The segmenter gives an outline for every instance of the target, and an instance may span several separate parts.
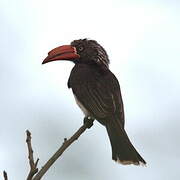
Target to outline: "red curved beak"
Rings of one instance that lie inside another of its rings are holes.
[[[60,60],[70,60],[79,59],[80,57],[81,56],[77,54],[76,48],[70,45],[62,45],[64,46],[60,46],[56,48],[55,48],[49,52],[47,57],[46,57],[42,63],[43,64],[53,61]]]

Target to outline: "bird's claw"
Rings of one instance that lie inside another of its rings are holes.
[[[94,119],[89,116],[87,117],[85,117],[84,120],[84,124],[86,124],[88,129],[92,127],[93,125],[93,123]]]

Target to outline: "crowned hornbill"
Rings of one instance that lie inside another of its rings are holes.
[[[72,70],[68,82],[68,87],[72,89],[74,95],[77,103],[85,115],[85,119],[89,118],[95,119],[105,126],[107,130],[112,148],[112,159],[120,163],[125,164],[136,164],[134,165],[146,164],[145,160],[139,154],[131,143],[128,137],[124,128],[124,114],[123,103],[121,95],[120,88],[118,81],[114,74],[109,70],[109,59],[107,54],[104,48],[94,40],[81,39],[79,40],[74,40],[70,45],[66,45],[58,47],[50,51],[47,56],[43,62],[43,64],[53,61],[60,60],[68,60],[74,62],[75,65]]]

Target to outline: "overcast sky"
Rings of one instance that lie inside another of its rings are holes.
[[[10,180],[22,180],[27,177],[28,169],[27,151],[25,141],[25,132],[28,128],[32,133],[35,156],[40,158],[39,167],[41,167],[50,156],[62,143],[64,138],[69,137],[82,125],[83,115],[75,103],[72,93],[67,87],[67,81],[73,65],[69,62],[56,62],[41,66],[42,61],[46,56],[48,51],[57,46],[68,44],[75,39],[86,38],[95,39],[106,49],[111,61],[110,68],[117,77],[120,83],[125,107],[126,129],[132,142],[147,162],[147,167],[125,166],[120,165],[111,160],[111,149],[105,128],[95,121],[93,127],[85,132],[62,156],[45,175],[44,180],[108,180],[112,179],[131,180],[143,179],[150,180],[179,180],[180,174],[179,168],[180,154],[180,94],[180,75],[179,71],[180,63],[180,3],[176,0],[149,0],[145,1],[139,0],[94,0],[88,1],[78,0],[74,1],[50,0],[0,0],[0,85],[0,123],[0,172],[7,170]]]

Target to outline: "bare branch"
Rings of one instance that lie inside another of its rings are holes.
[[[34,180],[40,180],[42,177],[48,170],[53,164],[62,154],[73,142],[79,138],[79,137],[86,129],[91,127],[92,126],[94,119],[87,119],[89,120],[85,122],[83,126],[81,126],[77,132],[70,138],[68,139],[64,138],[64,143],[62,145],[56,152],[46,163],[41,169],[35,176],[33,179]],[[91,126],[90,125],[91,123]]]
[[[4,180],[8,180],[8,177],[6,171],[3,171],[3,174]]]
[[[27,136],[26,141],[28,149],[28,156],[30,168],[30,171],[28,175],[27,180],[32,180],[33,176],[38,172],[38,168],[37,167],[39,159],[36,160],[36,162],[34,162],[33,151],[31,143],[31,134],[29,130],[27,130],[26,133]]]

